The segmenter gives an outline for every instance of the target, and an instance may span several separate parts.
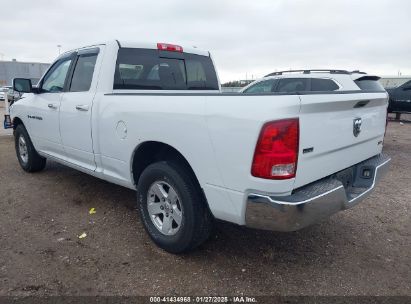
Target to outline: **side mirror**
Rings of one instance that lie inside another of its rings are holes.
[[[32,84],[30,79],[19,78],[15,78],[14,80],[13,78],[13,90],[18,92],[21,93],[30,93],[34,90],[32,88]]]

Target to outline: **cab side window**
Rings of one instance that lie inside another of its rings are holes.
[[[42,82],[41,92],[50,93],[58,93],[63,91],[68,72],[73,58],[65,58],[55,63],[51,69],[47,73]]]
[[[72,92],[80,92],[89,91],[92,82],[93,76],[94,71],[97,58],[97,54],[89,54],[85,55],[79,55],[74,70],[69,91]]]
[[[273,87],[275,80],[276,79],[268,79],[270,80],[261,81],[250,87],[243,92],[245,93],[268,93],[272,92]]]

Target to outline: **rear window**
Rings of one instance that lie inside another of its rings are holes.
[[[186,53],[180,53],[145,49],[125,48],[121,48],[118,52],[114,83],[113,89],[154,90],[219,90],[218,82],[214,67],[210,57]]]
[[[311,81],[311,91],[334,91],[339,89],[339,87],[333,80],[329,79],[324,79],[312,78]]]
[[[362,90],[371,91],[385,91],[384,87],[382,86],[378,80],[380,78],[374,77],[369,77],[365,76],[355,80],[356,85]]]

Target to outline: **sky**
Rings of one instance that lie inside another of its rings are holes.
[[[382,76],[393,75],[411,75],[411,0],[256,0],[252,1],[210,0],[201,1],[193,0],[114,0],[108,1],[86,0],[0,0],[0,60],[7,60],[51,62],[58,56],[58,44],[63,52],[84,45],[114,39],[131,41],[175,43],[180,45],[193,46],[210,51],[222,82],[233,80],[258,78],[274,71],[294,69],[323,68],[358,70]]]

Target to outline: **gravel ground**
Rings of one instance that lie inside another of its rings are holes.
[[[370,197],[355,208],[335,215],[327,221],[294,233],[278,233],[253,230],[225,223],[218,223],[215,235],[195,252],[180,256],[168,254],[154,246],[146,234],[134,208],[136,193],[49,161],[45,171],[35,174],[24,173],[16,161],[12,136],[0,136],[0,295],[18,296],[37,295],[263,295],[411,295],[411,220],[410,216],[411,194],[411,123],[389,122],[384,151],[391,155],[393,160],[391,170]],[[95,208],[97,214],[89,215],[89,208]],[[85,231],[88,237],[77,239]]]

